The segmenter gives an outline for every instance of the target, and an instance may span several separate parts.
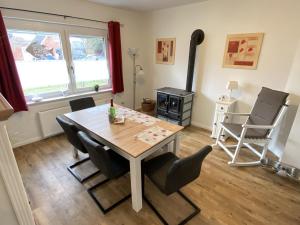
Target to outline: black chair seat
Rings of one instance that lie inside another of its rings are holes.
[[[267,133],[265,131],[267,130],[261,129],[253,129],[249,128],[248,130],[247,128],[247,134],[246,132],[245,138],[254,139],[262,139],[266,138]],[[230,123],[223,122],[222,125],[229,130],[235,135],[238,137],[240,137],[243,129],[242,124]]]
[[[151,181],[164,193],[168,192],[165,188],[166,181],[168,172],[170,168],[175,161],[179,159],[177,156],[170,152],[167,153],[159,156],[158,156],[144,163],[145,168],[145,172]]]

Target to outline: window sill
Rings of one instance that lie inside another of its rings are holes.
[[[44,104],[51,103],[59,101],[69,100],[74,98],[88,96],[93,96],[99,94],[108,93],[112,91],[112,89],[111,88],[107,89],[99,90],[98,92],[94,91],[87,92],[74,94],[66,96],[63,96],[52,98],[43,99],[42,101],[36,102],[31,101],[27,102],[28,107],[29,106],[32,106]]]

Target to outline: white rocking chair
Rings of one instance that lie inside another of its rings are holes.
[[[228,164],[232,166],[255,166],[261,164],[261,160],[265,159],[271,137],[274,130],[280,123],[287,110],[288,105],[286,104],[287,98],[289,94],[263,87],[259,94],[251,113],[225,113],[224,119],[221,124],[221,128],[216,141],[215,145],[219,146],[233,159]],[[238,162],[238,158],[242,147],[246,147],[259,157],[260,160],[248,162]],[[221,140],[223,129],[232,137],[239,142],[235,145],[225,145]],[[245,124],[229,123],[224,122],[227,116],[240,116],[247,117]],[[261,153],[250,144],[256,144],[264,147]],[[230,148],[235,148],[234,152],[229,151]]]

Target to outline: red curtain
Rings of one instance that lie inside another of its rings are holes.
[[[0,10],[0,91],[2,94],[12,106],[15,112],[22,111],[26,111],[28,110],[23,92],[18,74],[16,66],[10,45],[7,33],[1,12]]]
[[[113,94],[123,92],[124,90],[123,78],[122,63],[121,39],[120,32],[120,23],[118,22],[117,22],[112,21],[108,22],[108,32],[109,38],[108,42],[109,46],[110,69],[112,82],[112,90]]]

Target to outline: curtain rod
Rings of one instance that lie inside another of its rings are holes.
[[[108,22],[106,21],[91,19],[78,17],[66,15],[62,14],[50,13],[40,11],[36,11],[23,9],[16,8],[4,7],[0,7],[0,9],[11,10],[27,12],[34,13],[49,15],[54,16],[58,16],[66,18],[78,19],[83,20],[94,22],[104,23],[107,24]],[[123,24],[119,24],[122,25],[123,27]]]

